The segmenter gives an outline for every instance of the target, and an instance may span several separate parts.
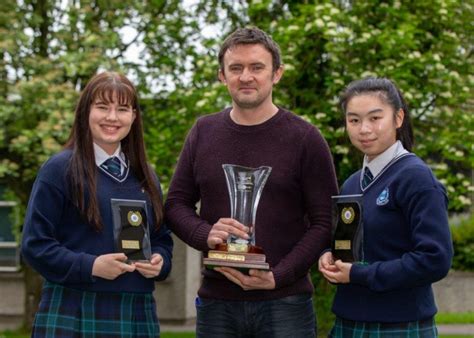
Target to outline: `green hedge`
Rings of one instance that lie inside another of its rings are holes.
[[[469,217],[463,220],[457,225],[451,225],[451,230],[454,250],[454,254],[452,267],[454,270],[469,271],[474,271],[474,214],[471,214]]]
[[[318,337],[326,337],[329,331],[332,327],[334,322],[335,316],[331,311],[332,303],[336,289],[336,286],[332,285],[324,279],[317,269],[316,267],[312,272],[312,280],[315,287],[314,307],[317,321]]]

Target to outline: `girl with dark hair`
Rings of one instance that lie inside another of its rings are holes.
[[[410,152],[413,142],[413,137],[408,108],[401,93],[392,81],[384,78],[368,78],[350,83],[341,96],[341,107],[345,115],[346,128],[352,144],[364,154],[363,167],[346,180],[341,190],[341,195],[362,194],[363,262],[349,263],[335,260],[331,252],[327,251],[319,258],[319,270],[327,280],[338,285],[332,311],[336,314],[336,321],[329,337],[438,337],[433,317],[437,311],[431,285],[445,276],[450,268],[453,251],[447,217],[447,196],[444,187],[438,182],[429,168],[420,158]]]
[[[32,337],[70,337],[85,336],[116,337],[124,335],[128,337],[159,337],[159,327],[153,295],[154,281],[166,279],[170,271],[173,243],[169,231],[163,223],[163,205],[159,181],[147,162],[143,136],[142,121],[136,89],[126,77],[118,73],[104,72],[93,77],[82,92],[75,111],[75,118],[70,136],[64,150],[52,157],[41,167],[32,190],[25,220],[22,244],[22,253],[27,262],[45,278],[40,304],[35,318]],[[117,253],[114,237],[111,199],[139,201],[145,205],[144,210],[150,236],[151,257],[149,261],[129,261],[125,253]]]

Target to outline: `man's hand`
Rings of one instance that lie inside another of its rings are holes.
[[[149,263],[145,262],[135,262],[134,265],[136,268],[136,270],[146,278],[153,278],[159,275],[163,265],[163,258],[160,254],[156,253],[154,254],[153,254]]]
[[[100,277],[105,279],[112,280],[116,278],[120,275],[127,272],[132,272],[135,270],[135,266],[131,265],[125,263],[127,259],[126,255],[122,253],[112,253],[98,256],[94,261],[92,271],[92,276]]]
[[[275,282],[273,272],[269,271],[260,270],[254,269],[249,269],[249,275],[246,275],[235,269],[227,267],[219,267],[214,269],[222,274],[231,281],[238,285],[245,290],[270,290],[275,289]]]
[[[240,238],[247,239],[249,238],[248,232],[250,228],[231,218],[220,218],[212,227],[211,231],[209,233],[207,241],[209,248],[213,249],[219,244],[225,243],[230,234],[232,234]]]

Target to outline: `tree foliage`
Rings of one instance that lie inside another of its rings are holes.
[[[473,183],[470,179],[474,160],[473,143],[474,137],[474,119],[472,101],[473,78],[472,73],[472,36],[473,3],[453,1],[388,1],[320,2],[316,5],[308,3],[261,1],[260,6],[250,7],[250,18],[272,18],[265,27],[281,45],[287,70],[280,85],[280,101],[319,127],[331,146],[340,182],[360,166],[360,158],[356,156],[345,135],[337,100],[338,95],[350,81],[371,75],[389,77],[399,85],[409,104],[414,125],[416,141],[415,152],[428,162],[449,191],[451,210],[467,210],[472,204]],[[282,13],[276,18],[274,13]],[[256,24],[261,20],[250,21]]]
[[[180,86],[183,72],[187,69],[187,54],[192,54],[190,33],[194,30],[190,16],[185,14],[180,1],[156,1],[146,2],[109,0],[73,1],[25,0],[19,2],[9,0],[0,2],[0,183],[8,188],[10,196],[18,202],[15,219],[22,221],[31,188],[39,167],[49,157],[60,150],[67,139],[72,124],[74,107],[80,90],[97,71],[107,69],[126,72],[134,79],[144,97],[151,94],[149,88],[154,85],[160,98],[160,87],[167,82]],[[25,266],[26,287],[25,322],[28,327],[37,306],[40,279]],[[158,113],[149,111],[147,117],[152,121]],[[146,45],[146,54],[138,49]],[[129,54],[137,55],[131,61]],[[152,155],[155,163],[162,164]]]

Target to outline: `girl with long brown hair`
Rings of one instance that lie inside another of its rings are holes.
[[[32,337],[59,336],[63,337],[88,336],[113,337],[125,335],[129,337],[159,337],[159,327],[153,295],[154,281],[165,279],[170,272],[173,242],[163,221],[163,203],[158,179],[147,162],[143,136],[142,118],[135,87],[125,76],[112,72],[104,72],[93,77],[81,93],[75,112],[75,119],[69,139],[63,151],[50,158],[41,168],[32,190],[25,221],[22,246],[22,252],[27,262],[45,278],[40,305],[35,318]],[[143,233],[148,234],[150,257],[146,260],[130,260],[125,251],[118,252],[114,227],[118,228],[113,204],[115,200],[133,203],[143,203],[143,214],[128,213],[130,223],[143,225]]]

